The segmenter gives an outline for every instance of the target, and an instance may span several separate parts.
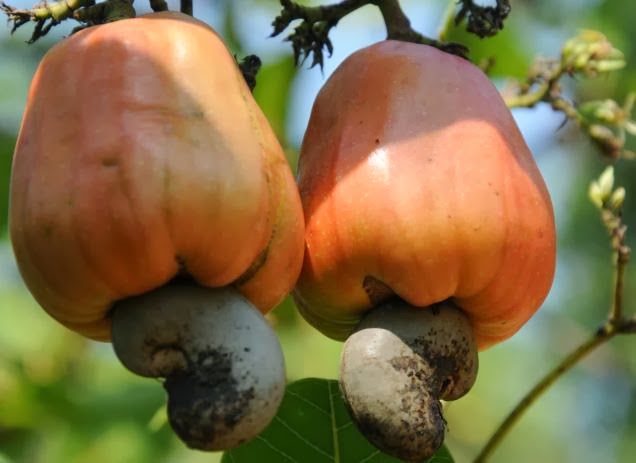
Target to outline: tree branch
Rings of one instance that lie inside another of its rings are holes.
[[[418,43],[433,46],[447,52],[466,58],[468,50],[465,46],[455,43],[443,43],[437,40],[426,37],[412,28],[409,19],[403,11],[398,0],[375,0],[373,3],[379,8],[386,26],[387,34],[387,39],[398,40],[409,42]]]
[[[465,57],[467,53],[467,48],[459,44],[445,43],[426,37],[413,29],[408,18],[403,11],[398,0],[343,0],[334,4],[318,6],[302,6],[290,0],[280,0],[282,7],[281,12],[272,23],[273,29],[271,36],[276,36],[281,33],[295,20],[302,21],[286,39],[292,43],[296,64],[304,62],[309,56],[313,55],[311,67],[318,65],[323,66],[325,50],[330,56],[333,50],[333,45],[329,37],[330,30],[337,25],[342,18],[365,5],[375,5],[380,9],[386,26],[387,38],[431,45],[451,53]]]
[[[632,320],[625,320],[619,323],[608,323],[600,328],[595,335],[575,349],[529,391],[503,421],[475,459],[473,463],[483,463],[487,462],[496,449],[528,409],[562,376],[589,354],[618,334],[625,334],[634,333],[636,329],[636,322]]]
[[[34,30],[28,43],[32,43],[44,36],[55,26],[67,19],[73,19],[80,22],[81,26],[73,30],[74,31],[94,25],[110,22],[135,16],[135,11],[132,5],[133,0],[106,0],[98,4],[93,0],[62,0],[50,3],[45,2],[40,5],[30,9],[18,9],[1,2],[0,10],[5,13],[13,24],[11,33],[15,32],[18,28],[29,22],[35,22]]]
[[[193,1],[191,0],[180,0],[180,11],[185,14],[192,16],[193,14]]]
[[[302,63],[313,53],[312,67],[319,65],[322,69],[323,63],[323,49],[325,49],[330,57],[333,51],[333,45],[328,36],[331,29],[345,16],[370,2],[366,0],[344,0],[339,3],[314,7],[308,6],[302,6],[290,0],[280,0],[282,11],[272,22],[273,30],[271,37],[277,36],[287,28],[291,22],[298,20],[302,21],[285,40],[291,42],[294,54],[295,64]]]

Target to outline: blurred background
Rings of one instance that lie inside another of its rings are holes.
[[[0,463],[33,463],[218,462],[220,455],[190,451],[175,439],[165,423],[161,384],[133,376],[117,362],[109,344],[87,341],[57,324],[38,307],[23,285],[16,268],[7,233],[7,207],[11,157],[31,76],[45,51],[74,25],[61,26],[32,46],[24,44],[32,31],[27,25],[11,37],[8,28],[0,30]],[[587,198],[587,186],[607,163],[571,123],[562,127],[563,117],[542,104],[513,112],[535,156],[553,198],[559,234],[559,255],[555,286],[541,310],[514,338],[481,354],[479,380],[468,396],[447,406],[448,433],[447,443],[457,462],[470,462],[503,418],[535,382],[573,348],[589,337],[605,318],[611,300],[612,268],[608,238],[596,211]],[[494,456],[493,462],[613,462],[630,463],[636,460],[636,336],[613,339],[561,379],[523,419]],[[315,94],[336,66],[354,50],[384,38],[385,32],[378,10],[368,6],[345,18],[331,34],[336,50],[323,69],[293,66],[290,46],[279,37],[269,38],[270,24],[280,8],[277,0],[194,1],[195,15],[218,29],[238,56],[257,53],[265,64],[258,76],[255,95],[281,139],[293,166]],[[610,97],[622,102],[628,90],[636,90],[636,2],[631,0],[512,0],[513,11],[503,31],[496,38],[480,40],[453,29],[450,38],[470,45],[474,60],[492,56],[496,59],[491,75],[498,85],[504,85],[507,77],[523,77],[535,55],[556,57],[563,42],[583,28],[599,29],[627,56],[628,68],[601,79],[569,82],[568,94],[577,101]],[[336,378],[341,345],[316,333],[295,312],[291,301],[285,301],[271,316],[283,344],[290,381],[304,377]],[[435,37],[450,0],[402,0],[415,29]],[[636,161],[617,161],[616,170],[617,183],[626,187],[625,218],[630,227],[628,243],[633,245],[636,234]],[[636,270],[628,267],[625,294],[627,311],[636,312]],[[32,0],[12,0],[14,6],[29,7]],[[145,0],[136,0],[138,11],[148,11]]]

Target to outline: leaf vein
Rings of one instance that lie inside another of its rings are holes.
[[[333,399],[332,386],[332,381],[328,381],[327,384],[329,397],[331,425],[332,429],[333,448],[334,456],[334,463],[340,463],[339,439],[337,426],[335,414],[335,407]]]
[[[329,412],[325,410],[315,403],[301,395],[295,392],[291,391],[287,391],[286,394],[293,397],[298,399],[303,402],[311,406],[322,413],[329,416]]]
[[[299,463],[298,461],[272,444],[266,439],[260,436],[257,436],[256,439],[261,441],[267,446],[293,463]]]
[[[364,463],[369,461],[377,455],[381,453],[379,452],[381,451],[377,450],[371,454],[367,457],[359,461],[361,462],[358,463]]]
[[[331,455],[310,441],[305,437],[290,426],[282,419],[275,415],[274,420],[280,423],[284,427],[292,434],[298,438],[309,447],[313,449],[322,455],[325,456],[329,459],[331,458]]]
[[[339,432],[353,425],[353,422],[351,421],[349,421],[336,428],[337,431]]]

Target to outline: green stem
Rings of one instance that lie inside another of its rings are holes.
[[[522,107],[532,107],[536,104],[544,100],[549,90],[549,82],[545,81],[540,84],[535,91],[526,93],[521,93],[517,95],[504,96],[504,101],[509,108]]]
[[[34,19],[38,20],[42,19],[51,18],[57,20],[61,20],[70,16],[72,12],[84,6],[90,5],[90,0],[69,0],[67,1],[62,1],[42,4],[42,6],[34,8],[31,11]]]
[[[622,320],[623,316],[624,281],[625,269],[631,253],[630,249],[625,243],[626,227],[622,221],[622,216],[619,211],[617,215],[612,211],[612,216],[619,221],[603,216],[612,240],[613,254],[616,271],[615,272],[615,280],[613,302],[609,316],[610,321]]]
[[[598,347],[610,339],[619,332],[615,329],[601,329],[594,336],[578,347],[565,358],[551,371],[530,391],[524,397],[503,421],[475,459],[473,463],[485,463],[500,444],[523,415],[559,378],[573,367],[582,359]]]
[[[2,3],[0,5],[0,9],[8,16],[10,21],[38,21],[51,19],[56,21],[60,21],[71,16],[74,11],[91,4],[91,0],[68,0],[46,3],[42,4],[30,9],[18,9]]]
[[[107,0],[97,3],[92,0],[60,0],[62,1],[48,3],[44,2],[40,5],[31,9],[16,9],[0,1],[0,10],[8,16],[10,22],[13,22],[12,33],[25,24],[35,22],[34,30],[28,43],[32,43],[44,36],[55,26],[59,24],[65,19],[72,18],[82,23],[84,27],[135,17],[136,13],[132,4],[134,0]],[[77,28],[73,31],[81,30]]]
[[[580,122],[580,116],[575,106],[571,103],[560,96],[551,97],[550,102],[553,109],[563,112],[567,117],[573,120]]]
[[[528,77],[527,81],[515,94],[504,96],[504,101],[509,108],[520,107],[531,107],[540,102],[550,102],[555,109],[561,110],[571,117],[571,111],[563,105],[567,103],[561,96],[559,81],[564,72],[562,68],[549,61],[540,66]],[[576,115],[576,109],[572,107],[575,113]]]
[[[622,308],[623,304],[623,294],[625,265],[626,265],[628,259],[622,259],[620,249],[616,253],[616,267],[615,286],[613,302],[609,317],[610,321],[615,320],[619,320],[623,317],[623,312]]]
[[[438,37],[439,41],[443,42],[447,42],[447,37],[450,30],[454,25],[457,7],[457,2],[454,0],[449,0],[448,5],[446,9],[444,14],[444,18],[438,33]]]

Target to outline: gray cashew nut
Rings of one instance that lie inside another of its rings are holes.
[[[340,386],[354,421],[369,441],[385,452],[406,461],[422,461],[432,456],[444,442],[445,426],[440,400],[453,400],[465,395],[475,382],[478,365],[476,342],[469,319],[449,301],[426,308],[416,308],[401,300],[392,300],[377,307],[365,315],[355,331],[345,343],[341,359]]]
[[[256,308],[233,288],[205,288],[192,284],[180,283],[168,285],[140,296],[127,299],[116,304],[112,316],[112,341],[116,355],[127,368],[141,376],[165,378],[164,386],[168,394],[168,412],[170,424],[179,436],[189,447],[205,450],[223,450],[234,447],[258,435],[274,417],[282,399],[285,386],[285,375],[283,355],[278,339],[267,321]]]

